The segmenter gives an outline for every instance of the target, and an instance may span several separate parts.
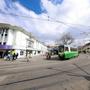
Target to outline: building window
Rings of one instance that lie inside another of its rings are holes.
[[[27,41],[27,47],[31,47],[32,49],[33,45],[33,41]]]
[[[6,34],[8,34],[8,29],[6,29]]]
[[[40,51],[38,51],[38,54],[40,54]]]
[[[4,35],[7,36],[7,34]]]
[[[4,42],[3,45],[6,45],[6,42]]]
[[[3,36],[3,34],[0,35]]]

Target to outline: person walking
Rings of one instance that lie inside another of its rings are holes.
[[[16,60],[18,57],[18,53],[16,53]]]
[[[29,56],[30,58],[29,53],[30,52],[26,52],[26,59],[28,63],[29,61]]]
[[[46,59],[51,59],[51,52],[50,51],[46,53]]]
[[[15,60],[16,60],[16,53],[14,49],[11,51],[12,61]]]
[[[11,51],[8,51],[5,56],[5,58],[8,62],[9,61],[12,59]]]

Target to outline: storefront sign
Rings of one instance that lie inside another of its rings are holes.
[[[12,46],[10,45],[0,45],[0,49],[12,49]]]

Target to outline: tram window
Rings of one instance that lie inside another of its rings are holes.
[[[68,47],[65,47],[65,51],[68,51]]]

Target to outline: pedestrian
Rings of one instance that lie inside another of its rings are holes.
[[[48,52],[48,59],[51,59],[51,52]]]
[[[11,51],[8,51],[6,55],[5,54],[5,59],[10,61],[12,58]]]
[[[46,52],[46,59],[51,59],[51,52]]]
[[[18,53],[16,53],[16,60],[18,57]]]
[[[16,53],[14,49],[11,51],[12,61],[15,60],[16,60]]]
[[[12,56],[14,61],[15,59],[16,61],[16,54],[14,52]]]
[[[26,52],[26,59],[28,63],[29,61],[29,52]]]

